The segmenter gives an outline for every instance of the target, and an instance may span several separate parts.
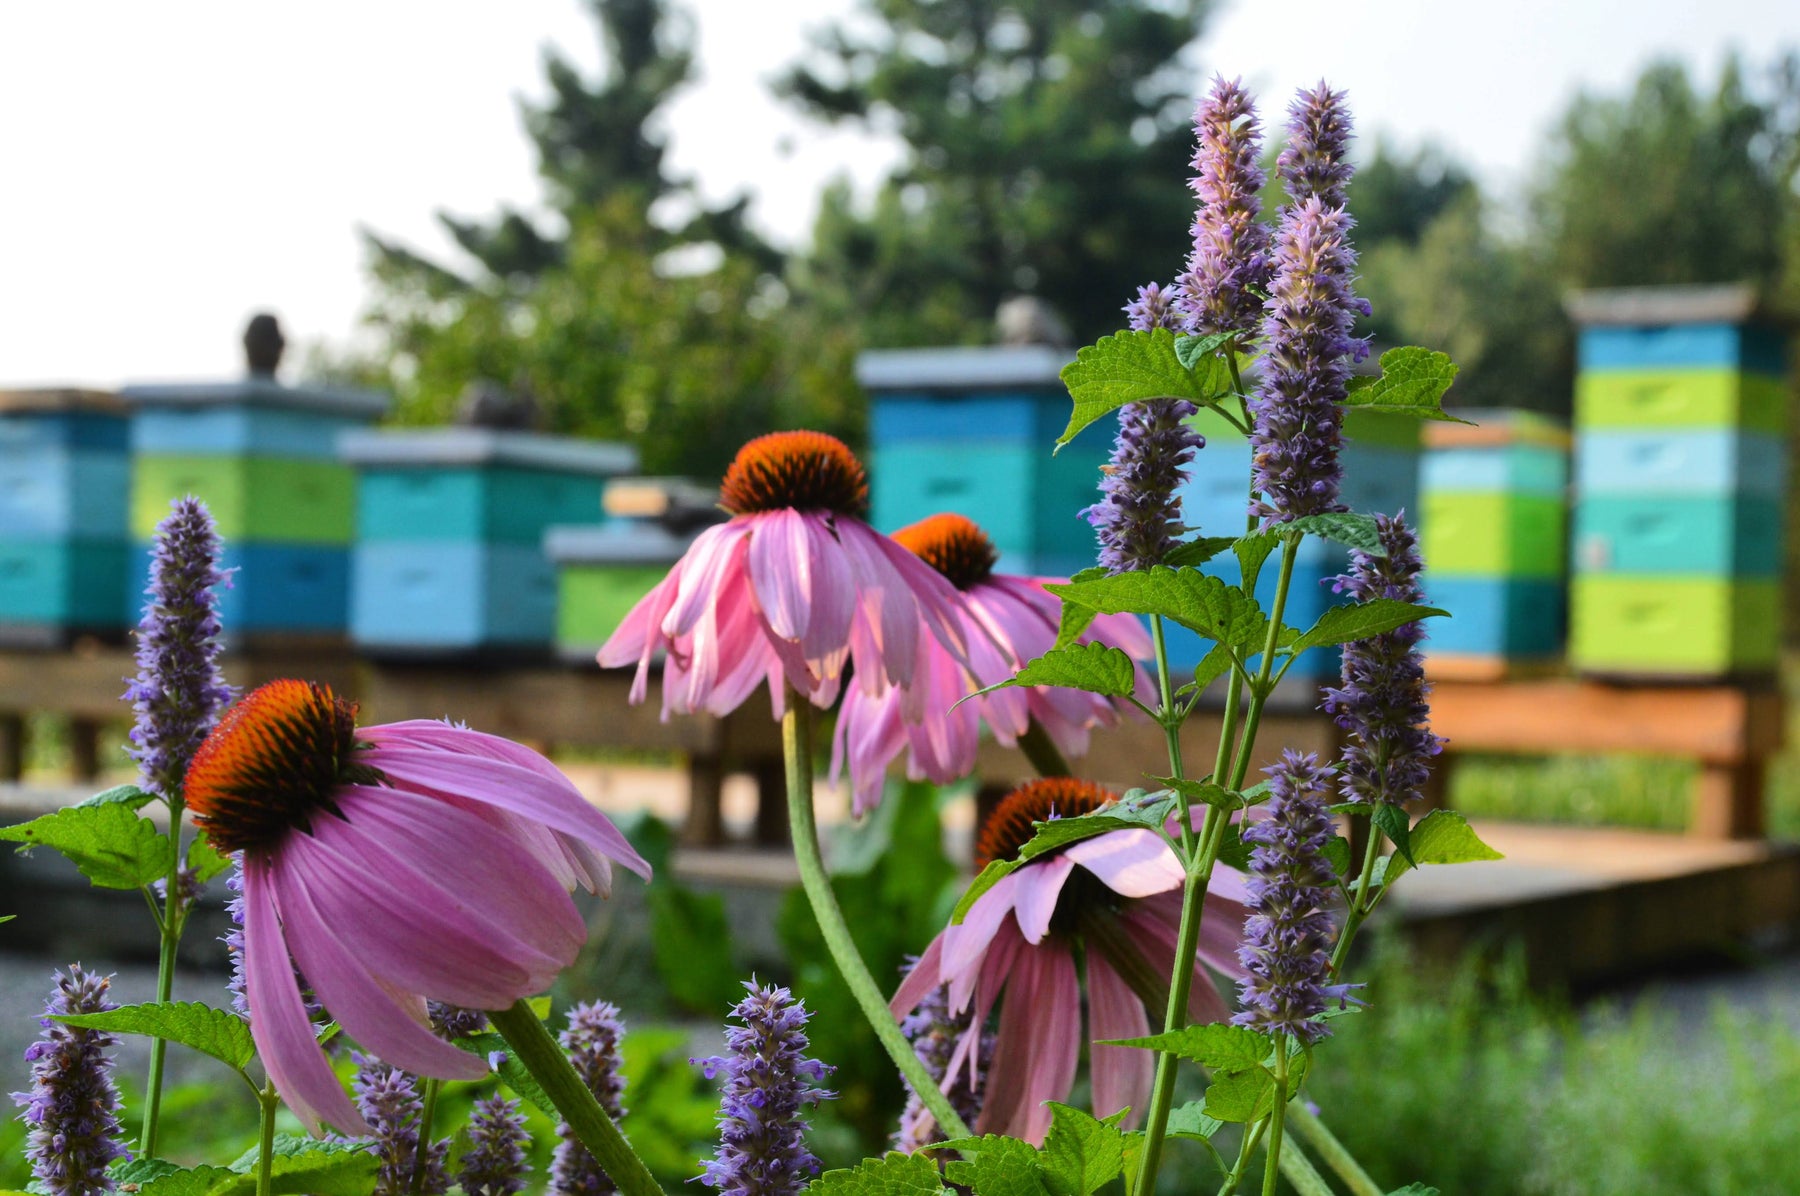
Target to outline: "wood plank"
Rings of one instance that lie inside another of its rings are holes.
[[[1431,697],[1433,730],[1449,739],[1448,750],[1541,753],[1555,751],[1606,753],[1621,752],[1694,757],[1706,762],[1733,763],[1768,755],[1780,746],[1783,701],[1779,692],[1723,686],[1633,687],[1578,680],[1560,679],[1491,685],[1450,681],[1435,682]]]

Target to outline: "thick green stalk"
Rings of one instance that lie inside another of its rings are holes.
[[[1075,774],[1055,743],[1037,720],[1031,719],[1026,730],[1018,739],[1018,747],[1041,777],[1069,777]]]
[[[862,959],[836,899],[822,859],[813,807],[813,767],[810,702],[789,688],[782,724],[790,830],[802,885],[832,958],[869,1024],[895,1064],[935,1120],[940,1131],[952,1139],[973,1136],[931,1076],[889,1010],[887,1002]]]
[[[1352,893],[1344,924],[1334,951],[1331,966],[1334,975],[1340,975],[1347,960],[1350,945],[1371,907],[1370,887],[1383,836],[1371,818],[1368,830],[1368,840],[1356,890]]]
[[[1335,1196],[1331,1188],[1297,1144],[1290,1141],[1281,1152],[1280,1165],[1281,1173],[1300,1196]]]
[[[1319,1155],[1348,1185],[1356,1196],[1386,1196],[1384,1189],[1373,1180],[1318,1116],[1310,1111],[1303,1100],[1294,1100],[1290,1104],[1287,1114],[1292,1123],[1291,1128],[1317,1151]]]
[[[1229,782],[1227,788],[1240,791],[1250,764],[1262,713],[1268,697],[1275,655],[1301,537],[1284,538],[1274,603],[1269,614],[1269,626],[1255,684],[1252,688],[1250,701]]]
[[[1232,1196],[1241,1184],[1250,1159],[1254,1156],[1256,1146],[1260,1141],[1267,1125],[1267,1120],[1259,1120],[1253,1125],[1246,1125],[1242,1136],[1239,1153],[1234,1165],[1219,1189],[1217,1196]]]
[[[432,1144],[435,1114],[443,1082],[436,1078],[426,1078],[421,1106],[419,1139],[416,1149],[410,1189],[413,1196],[421,1196]]]
[[[1284,1118],[1289,1096],[1288,1088],[1289,1066],[1286,1034],[1276,1033],[1274,1039],[1276,1095],[1269,1117],[1269,1137],[1262,1192],[1263,1196],[1276,1196],[1277,1191],[1284,1132]]]
[[[539,1084],[554,1106],[620,1192],[628,1196],[664,1196],[662,1189],[611,1118],[579,1076],[551,1034],[523,998],[504,1011],[490,1011],[489,1018]]]
[[[169,814],[168,836],[171,847],[171,862],[167,878],[160,932],[161,936],[156,995],[157,1003],[170,1002],[179,941],[186,919],[180,893],[181,843],[181,825],[185,802],[180,794],[165,799]],[[152,1038],[146,1093],[145,1113],[140,1142],[140,1157],[155,1158],[167,1045],[165,1038]]]
[[[260,1113],[260,1126],[256,1189],[257,1196],[271,1196],[272,1190],[273,1152],[277,1111],[280,1102],[272,1081],[266,1082],[258,1094]]]

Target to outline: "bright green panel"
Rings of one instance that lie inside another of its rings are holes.
[[[610,636],[634,605],[669,573],[663,566],[563,566],[558,569],[556,643],[563,648],[596,648]]]
[[[132,475],[132,535],[147,540],[168,511],[171,500],[192,494],[205,501],[225,539],[284,543],[349,544],[354,535],[356,479],[351,468],[330,461],[228,456],[149,456],[138,457]]]
[[[1565,547],[1564,505],[1556,498],[1517,494],[1440,492],[1426,495],[1422,500],[1421,548],[1428,568],[1436,575],[1531,578],[1555,578],[1564,573]]]
[[[886,533],[946,510],[962,514],[978,523],[1002,552],[1031,553],[1035,504],[1043,498],[1036,486],[1039,460],[1049,460],[1049,450],[1009,445],[972,443],[940,444],[908,443],[876,449],[870,456],[873,525]]]
[[[1577,668],[1595,671],[1720,675],[1731,671],[1773,667],[1777,657],[1780,596],[1778,582],[1635,575],[1579,577],[1572,588],[1570,659]]]
[[[1779,379],[1721,368],[1648,370],[1599,370],[1582,372],[1577,378],[1575,411],[1577,425],[1584,427],[1736,427],[1780,433],[1785,428],[1783,383]]]

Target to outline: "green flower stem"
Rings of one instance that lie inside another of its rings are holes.
[[[1276,648],[1278,643],[1287,599],[1302,537],[1284,538],[1275,598],[1269,616],[1269,625],[1256,681],[1253,688],[1228,787],[1234,790],[1241,790],[1250,764],[1263,709],[1268,698]]]
[[[1296,1142],[1289,1140],[1281,1151],[1280,1172],[1300,1196],[1335,1196],[1330,1186],[1312,1164]]]
[[[171,863],[167,877],[163,911],[160,921],[160,945],[156,997],[158,1003],[170,1002],[179,941],[186,922],[186,912],[182,905],[179,880],[182,857],[180,838],[185,801],[177,794],[165,799],[169,814],[168,836],[171,847]],[[152,1041],[146,1091],[145,1114],[140,1140],[139,1157],[155,1157],[167,1046],[167,1040],[156,1036]]]
[[[1029,721],[1026,731],[1018,738],[1018,748],[1041,777],[1069,777],[1075,774],[1058,747],[1036,718]]]
[[[1331,966],[1334,975],[1340,975],[1346,962],[1351,944],[1358,930],[1372,908],[1369,889],[1383,836],[1371,817],[1368,829],[1368,837],[1356,891],[1351,894],[1344,924],[1334,951]]]
[[[1287,1115],[1291,1121],[1291,1128],[1311,1146],[1328,1166],[1340,1176],[1357,1196],[1386,1196],[1385,1190],[1370,1177],[1353,1156],[1331,1132],[1319,1117],[1308,1109],[1303,1101],[1295,1100],[1290,1102]]]
[[[257,1196],[271,1196],[274,1154],[273,1147],[279,1098],[272,1081],[264,1084],[258,1095],[260,1114],[260,1127],[256,1190]]]
[[[624,1196],[664,1196],[662,1189],[610,1117],[574,1069],[558,1044],[523,998],[504,1011],[489,1011],[489,1018],[545,1092],[556,1109]]]
[[[1218,1191],[1217,1196],[1232,1196],[1241,1184],[1249,1163],[1267,1126],[1266,1119],[1244,1127],[1239,1154],[1234,1164]]]
[[[1269,1117],[1269,1130],[1262,1196],[1276,1196],[1277,1191],[1284,1132],[1284,1118],[1288,1100],[1289,1060],[1287,1050],[1287,1035],[1277,1032],[1274,1037],[1276,1096]]]
[[[416,1149],[410,1189],[413,1196],[421,1196],[431,1150],[433,1125],[443,1081],[429,1076],[425,1080],[421,1106],[419,1139]]]
[[[973,1136],[931,1076],[888,1008],[887,1002],[862,959],[834,894],[822,857],[813,807],[812,707],[806,698],[788,687],[782,726],[790,831],[802,885],[832,958],[869,1024],[899,1070],[947,1137],[962,1138]]]

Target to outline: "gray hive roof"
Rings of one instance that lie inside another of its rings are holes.
[[[1613,288],[1569,292],[1564,299],[1565,310],[1578,325],[1650,326],[1695,323],[1744,323],[1754,321],[1787,325],[1793,322],[1770,308],[1760,288],[1748,283]]]

